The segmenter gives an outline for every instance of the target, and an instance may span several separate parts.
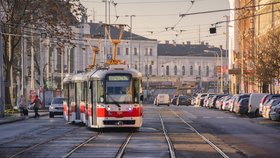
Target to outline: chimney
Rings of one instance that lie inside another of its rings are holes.
[[[166,39],[165,44],[169,44],[169,41],[167,40]]]
[[[189,41],[187,41],[187,45],[191,45],[191,42]]]
[[[206,42],[206,46],[210,45],[208,44],[210,43]]]
[[[202,40],[201,45],[204,45],[204,42]]]
[[[90,24],[91,23],[94,21],[90,20]]]
[[[183,45],[185,45],[185,42],[182,42]]]

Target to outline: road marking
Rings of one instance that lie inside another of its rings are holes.
[[[218,119],[223,119],[225,117],[215,117]]]

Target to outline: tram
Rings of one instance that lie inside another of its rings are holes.
[[[116,52],[117,44],[120,43],[123,31],[125,25],[119,25],[120,31],[119,39],[111,39],[109,31],[109,25],[104,25],[106,34],[108,35],[109,39],[114,46],[114,51],[112,59],[108,61],[101,67],[96,67],[95,63],[96,61],[96,55],[99,50],[101,41],[99,39],[99,43],[98,47],[92,48],[93,54],[93,62],[89,67],[90,71],[65,77],[63,81],[63,92],[65,100],[64,103],[64,116],[67,121],[73,123],[82,123],[91,128],[123,127],[140,128],[142,125],[143,117],[142,103],[143,99],[142,90],[142,75],[139,71],[130,68],[122,61],[116,59]]]
[[[130,69],[125,65],[111,65],[106,68],[101,68],[88,72],[66,77],[63,83],[64,89],[63,91],[65,99],[64,104],[64,116],[67,121],[73,123],[84,123],[87,127],[94,128],[119,127],[129,127],[138,128],[142,126],[142,114],[143,116],[142,107],[142,77],[141,73],[134,69]]]

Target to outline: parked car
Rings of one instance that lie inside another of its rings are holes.
[[[269,115],[270,115],[271,120],[275,120],[279,121],[280,119],[280,104],[276,104],[278,105],[273,106],[270,111]]]
[[[235,110],[235,113],[243,115],[248,113],[249,98],[249,97],[245,98],[242,98],[238,103],[234,110]]]
[[[275,106],[280,103],[280,99],[278,98],[274,99],[271,99],[268,103],[264,105],[262,115],[264,118],[271,119],[269,113],[270,115],[270,111],[273,106]]]
[[[238,106],[239,101],[244,98],[249,98],[250,94],[238,94],[235,100],[234,100],[232,112],[236,112],[235,108],[239,107]]]
[[[238,94],[233,95],[230,99],[229,102],[229,104],[228,111],[233,112],[234,106],[235,101],[238,96]]]
[[[171,103],[174,105],[176,105],[178,96],[176,95],[174,95],[171,100]]]
[[[53,99],[50,106],[49,107],[49,117],[52,118],[56,115],[63,115],[63,108],[64,110],[63,104],[64,98],[60,97],[55,97],[57,98],[53,98]]]
[[[221,108],[221,110],[229,110],[229,104],[231,100],[231,98],[234,96],[230,95],[227,95],[229,96],[224,97],[223,102]]]
[[[262,98],[266,95],[268,94],[266,93],[252,93],[251,95],[250,93],[249,101],[248,114],[249,116],[253,116],[255,117],[259,116],[259,105],[261,102]]]
[[[260,104],[259,105],[259,115],[262,116],[263,114],[262,115],[263,111],[264,105],[270,101],[271,99],[280,98],[280,94],[269,94],[265,95],[262,99]]]
[[[208,106],[211,104],[208,102],[211,102],[212,98],[215,94],[214,94],[208,93],[210,94],[207,94],[204,98],[203,106],[205,107],[212,108]]]
[[[225,94],[218,94],[214,96],[213,99],[212,105],[210,105],[210,107],[214,107],[214,108],[222,110],[221,109],[223,102],[223,98],[227,95]]]
[[[156,98],[158,98],[156,100],[156,104],[157,106],[162,105],[168,105],[169,107],[170,103],[170,99],[168,94],[158,94]]]
[[[189,97],[185,95],[179,95],[177,98],[176,104],[177,106],[182,105],[186,105],[187,106],[191,104],[191,101]]]
[[[196,99],[195,105],[199,106],[203,106],[204,99],[207,94],[208,93],[198,93]]]

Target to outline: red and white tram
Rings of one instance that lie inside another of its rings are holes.
[[[128,127],[139,128],[142,124],[142,84],[142,77],[141,73],[134,69],[130,69],[125,65],[110,65],[109,67],[96,69],[89,72],[66,77],[64,80],[64,88],[63,90],[65,99],[64,104],[64,116],[67,121],[73,123],[84,123],[87,127],[94,128],[121,127]]]

